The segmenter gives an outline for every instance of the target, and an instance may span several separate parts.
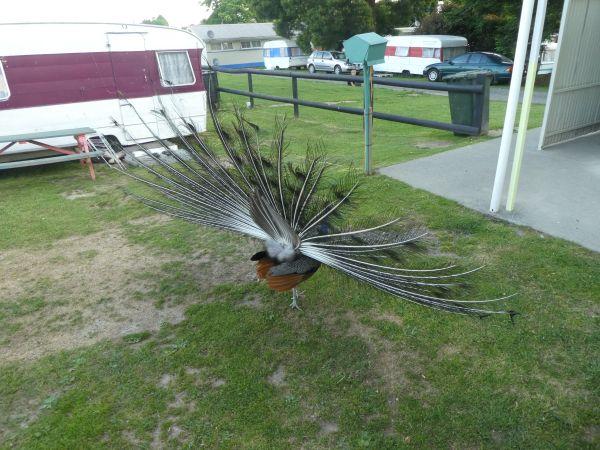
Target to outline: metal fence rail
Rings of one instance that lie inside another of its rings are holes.
[[[292,71],[281,71],[250,69],[234,69],[217,67],[211,67],[213,71],[238,75],[247,74],[248,82],[248,91],[228,88],[220,86],[216,89],[221,92],[248,97],[253,107],[255,98],[294,105],[294,116],[299,117],[299,106],[304,106],[362,116],[364,112],[362,108],[355,108],[299,99],[298,92],[297,80],[301,79],[359,83],[363,83],[363,78],[358,76],[325,74],[314,74]],[[475,94],[476,98],[476,112],[475,116],[477,123],[468,125],[448,123],[374,111],[372,116],[378,119],[443,130],[466,135],[480,135],[482,128],[482,115],[477,112],[483,111],[484,93],[485,86],[481,85],[465,85],[442,83],[419,82],[377,78],[373,80],[373,85],[380,85],[409,88],[417,90],[431,90]],[[292,78],[292,98],[254,92],[252,75]]]

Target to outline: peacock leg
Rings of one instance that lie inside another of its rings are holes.
[[[292,303],[289,305],[294,309],[301,310],[301,309],[298,304],[299,294],[297,288],[293,288],[292,291]]]

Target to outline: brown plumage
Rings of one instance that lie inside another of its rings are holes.
[[[274,263],[272,259],[268,258],[263,258],[259,260],[258,259],[256,269],[257,275],[259,280],[263,280],[267,278],[267,275],[270,269],[273,267]]]
[[[302,257],[291,262],[280,262],[268,256],[267,252],[263,251],[252,256],[251,260],[256,261],[256,272],[259,280],[266,280],[269,287],[274,290],[280,292],[290,291],[296,287],[297,285],[311,277],[319,267],[319,263],[310,261],[308,258]]]
[[[276,291],[281,292],[289,291],[296,287],[299,284],[311,276],[313,274],[291,274],[287,275],[283,275],[277,276],[267,275],[267,283],[270,288]]]

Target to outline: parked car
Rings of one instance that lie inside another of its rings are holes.
[[[455,57],[446,61],[429,65],[423,70],[423,74],[432,82],[441,81],[444,76],[466,71],[477,70],[485,70],[490,71],[493,75],[492,82],[509,81],[512,75],[513,61],[502,55],[489,52],[470,52]]]
[[[358,64],[353,64],[349,62],[345,54],[345,53],[337,51],[314,51],[309,57],[307,63],[307,67],[310,73],[314,73],[317,71],[321,71],[332,72],[338,75],[342,73],[347,73],[353,70],[360,71],[362,66]]]

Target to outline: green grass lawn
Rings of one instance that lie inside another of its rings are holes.
[[[518,293],[509,306],[521,312],[512,324],[508,318],[476,318],[450,315],[409,304],[359,284],[331,270],[322,269],[304,285],[303,311],[290,310],[288,294],[278,294],[252,280],[253,265],[248,259],[259,243],[159,216],[141,206],[126,193],[139,188],[108,167],[98,167],[98,179],[94,183],[76,163],[2,173],[0,180],[0,393],[0,447],[13,448],[337,448],[598,448],[598,305],[600,297],[600,255],[573,244],[483,216],[460,205],[379,175],[364,179],[358,217],[405,216],[431,230],[429,258],[437,263],[456,262],[462,267],[487,266],[471,278],[468,294],[477,298]],[[361,118],[301,107],[300,118],[289,122],[290,158],[300,157],[308,140],[321,142],[335,163],[362,166]],[[485,138],[454,137],[451,133],[376,120],[374,135],[374,164],[379,167],[457,147]],[[449,121],[447,98],[377,89],[376,110]],[[300,81],[301,98],[360,105],[360,89],[332,84]],[[293,109],[258,100],[246,118],[260,126],[260,138],[268,141],[274,116]],[[255,91],[289,95],[289,81],[255,79]],[[490,129],[501,128],[505,104],[493,102],[490,113]],[[245,79],[222,75],[221,85],[242,88]],[[245,98],[222,96],[225,114]],[[531,125],[540,124],[542,108],[534,105]]]

